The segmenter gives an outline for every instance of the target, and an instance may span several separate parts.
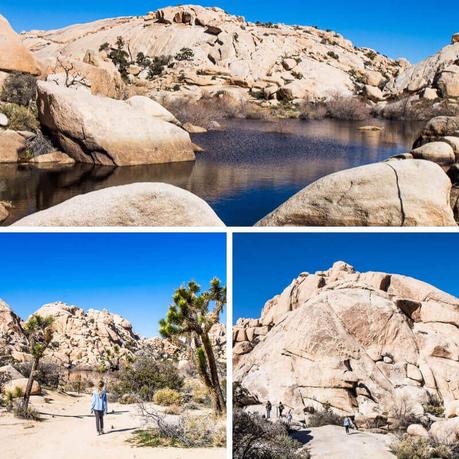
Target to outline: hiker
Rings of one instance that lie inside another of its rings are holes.
[[[353,420],[349,417],[347,416],[344,418],[343,425],[345,429],[347,435],[348,434],[350,433],[349,430],[351,428],[355,429],[356,428],[352,421]]]
[[[96,425],[98,436],[104,434],[104,422],[103,418],[106,413],[107,415],[107,395],[105,389],[105,385],[103,381],[100,381],[97,389],[93,392],[91,404],[91,413],[94,413],[96,420]]]
[[[289,427],[292,422],[293,418],[292,412],[292,409],[291,408],[288,412],[287,417],[287,423]]]
[[[283,404],[281,403],[283,402],[279,402],[278,409],[279,417],[282,418],[284,409],[285,408]]]
[[[271,412],[272,408],[272,405],[270,401],[268,400],[265,407],[266,409],[266,418],[269,419],[270,419]]]

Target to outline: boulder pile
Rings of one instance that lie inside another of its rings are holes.
[[[234,380],[262,403],[269,400],[273,403],[281,401],[298,414],[322,410],[328,403],[337,414],[354,415],[359,423],[369,423],[378,418],[390,426],[404,413],[410,413],[420,418],[428,416],[433,424],[432,431],[438,430],[437,436],[459,423],[459,299],[421,281],[401,275],[378,272],[359,273],[349,264],[337,262],[327,271],[300,274],[284,291],[266,303],[259,319],[240,319],[233,330]],[[445,418],[431,412],[432,400],[445,408]]]

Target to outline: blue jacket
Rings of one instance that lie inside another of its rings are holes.
[[[98,390],[94,391],[94,392],[92,396],[91,407],[91,411],[95,410],[98,411],[103,411],[106,415],[108,406],[107,403],[107,395],[105,390],[102,391],[101,395],[100,396]]]

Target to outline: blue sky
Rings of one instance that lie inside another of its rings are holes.
[[[241,317],[258,318],[265,302],[283,290],[295,278],[302,272],[314,272],[328,269],[337,260],[346,261],[355,267],[357,271],[378,271],[408,275],[430,283],[441,289],[459,297],[459,266],[455,252],[459,244],[459,233],[421,233],[347,234],[325,233],[291,234],[286,233],[268,234],[246,234],[235,234],[233,244],[233,302],[234,306],[233,315],[234,322]]]
[[[204,6],[218,6],[233,14],[245,16],[249,20],[254,21],[258,20],[293,24],[316,25],[324,29],[333,29],[343,34],[357,45],[371,47],[394,58],[405,57],[414,63],[433,54],[450,42],[451,34],[458,32],[457,15],[458,8],[457,0],[432,1],[420,0],[388,0],[379,3],[357,0],[346,2],[339,0],[329,0],[325,2],[298,0],[264,0],[263,2],[234,0],[203,0],[198,3]],[[76,0],[72,2],[59,0],[0,0],[0,13],[5,15],[17,31],[36,29],[59,28],[70,24],[90,21],[102,18],[129,15],[142,15],[150,11],[169,5],[176,5],[185,2],[146,0],[114,1],[104,0]]]
[[[136,332],[146,336],[156,336],[158,332],[158,322],[166,313],[174,290],[183,283],[193,279],[206,289],[212,277],[217,276],[226,284],[226,234],[180,234],[143,234],[139,233],[123,234],[86,234],[82,233],[36,234],[31,233],[15,234],[0,233],[2,260],[0,267],[0,298],[7,302],[18,315],[25,318],[44,304],[60,300],[86,310],[90,308],[99,309],[106,308],[127,318],[133,325]]]

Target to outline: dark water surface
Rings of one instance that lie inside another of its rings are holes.
[[[288,120],[276,122],[238,120],[225,123],[225,129],[192,136],[194,142],[205,148],[205,152],[198,154],[195,162],[113,168],[79,164],[71,168],[51,169],[39,169],[24,165],[0,165],[0,200],[12,201],[15,206],[10,217],[4,224],[8,225],[28,214],[53,206],[76,195],[107,187],[138,182],[165,182],[187,189],[207,201],[225,223],[232,226],[251,226],[302,188],[319,178],[337,171],[382,160],[394,154],[407,151],[411,146],[424,123],[376,122],[386,128],[380,132],[364,132],[357,130],[358,126],[366,123],[326,121],[307,121]]]

